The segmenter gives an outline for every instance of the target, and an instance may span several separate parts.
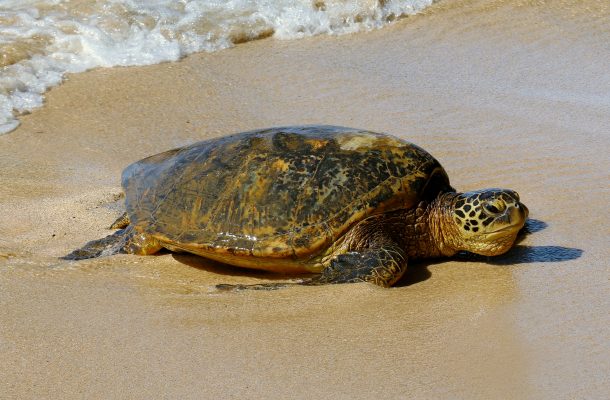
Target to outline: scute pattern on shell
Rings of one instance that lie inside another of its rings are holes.
[[[441,182],[436,191],[449,189],[448,178],[437,161],[424,150],[412,144],[387,135],[334,126],[296,126],[253,131],[201,142],[146,158],[129,166],[123,173],[123,185],[126,195],[127,210],[134,228],[183,249],[201,248],[207,251],[224,252],[239,256],[282,257],[300,258],[315,254],[329,246],[354,223],[375,213],[411,207],[419,201],[432,172],[440,172]]]

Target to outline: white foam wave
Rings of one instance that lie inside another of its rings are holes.
[[[176,60],[185,55],[195,52],[220,50],[241,42],[268,36],[284,39],[292,39],[322,34],[342,34],[378,28],[402,16],[417,13],[435,0],[193,0],[82,0],[77,2],[66,0],[5,0],[0,3],[0,134],[18,127],[15,115],[28,112],[42,105],[44,92],[50,87],[61,83],[65,73],[81,72],[96,67],[144,65]]]

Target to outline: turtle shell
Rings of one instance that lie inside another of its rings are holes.
[[[148,157],[127,167],[121,177],[126,196],[126,208],[133,227],[139,232],[153,236],[172,249],[178,249],[209,256],[217,253],[217,259],[254,257],[304,259],[313,257],[326,249],[347,231],[351,225],[373,214],[410,207],[426,197],[432,198],[442,191],[452,190],[446,172],[431,155],[416,145],[388,135],[335,126],[297,126],[252,131],[204,141]]]

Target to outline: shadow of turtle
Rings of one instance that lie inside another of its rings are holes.
[[[181,263],[197,269],[220,275],[249,277],[268,280],[271,281],[284,281],[294,279],[301,279],[305,277],[311,276],[311,274],[284,274],[260,270],[239,267],[219,262],[192,254],[184,253],[172,253],[172,257],[177,261]]]
[[[408,271],[394,286],[401,287],[408,286],[425,281],[433,276],[428,267],[429,265],[452,261],[479,262],[498,266],[522,264],[526,263],[559,262],[573,260],[582,256],[583,250],[579,249],[560,246],[525,246],[517,244],[530,234],[538,232],[546,228],[548,224],[542,221],[534,219],[529,219],[519,234],[514,247],[503,255],[491,257],[465,252],[461,252],[449,259],[438,259],[420,260],[409,265]],[[310,274],[282,274],[238,267],[218,262],[195,255],[186,253],[173,253],[172,257],[177,261],[191,267],[221,275],[250,277],[272,281],[300,280],[316,275]]]
[[[463,252],[449,259],[435,259],[418,261],[410,265],[407,273],[393,286],[400,287],[409,286],[426,280],[432,277],[432,273],[428,270],[428,266],[450,261],[465,262],[478,262],[494,266],[505,266],[532,263],[548,263],[568,261],[577,259],[581,257],[584,251],[580,249],[561,246],[527,246],[517,245],[503,255],[492,257]]]
[[[515,245],[519,243],[525,239],[530,234],[539,232],[547,228],[548,224],[545,222],[540,220],[528,218],[524,226],[520,231],[515,241]]]
[[[393,286],[396,287],[404,287],[412,285],[428,280],[433,274],[427,269],[429,265],[438,263],[438,260],[423,260],[409,265],[406,272],[403,277],[396,282]]]
[[[525,225],[519,233],[513,247],[505,254],[498,256],[483,256],[466,252],[460,252],[453,259],[460,261],[478,261],[493,265],[510,265],[530,263],[537,263],[560,262],[574,260],[580,258],[583,253],[582,249],[551,245],[537,246],[525,246],[519,244],[530,234],[539,232],[547,228],[548,224],[543,221],[531,218],[526,221]]]
[[[509,251],[501,256],[491,257],[482,256],[474,254],[461,254],[454,258],[459,261],[481,261],[491,265],[513,265],[531,263],[543,263],[560,262],[574,260],[580,258],[584,252],[582,249],[551,245],[545,246],[528,246],[516,245]]]
[[[460,252],[453,257],[448,259],[440,259],[422,260],[410,265],[407,273],[394,286],[401,287],[412,285],[427,280],[433,275],[428,269],[429,265],[450,261],[477,262],[498,266],[516,265],[530,263],[542,263],[561,262],[573,260],[580,258],[584,252],[582,249],[551,245],[543,246],[524,246],[518,244],[522,241],[530,234],[542,231],[548,227],[547,223],[543,221],[535,219],[528,219],[524,227],[520,232],[515,242],[515,246],[506,253],[498,256],[484,256],[467,252]]]

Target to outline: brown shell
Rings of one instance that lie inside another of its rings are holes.
[[[139,231],[153,236],[172,247],[200,254],[216,253],[221,260],[223,254],[232,257],[290,258],[295,259],[309,258],[324,250],[345,233],[351,225],[373,214],[401,208],[410,208],[425,196],[434,197],[440,191],[451,190],[446,173],[432,156],[417,146],[391,136],[348,128],[328,126],[296,126],[253,131],[201,142],[148,157],[131,165],[123,172],[122,181],[126,196],[127,211],[133,226]]]

